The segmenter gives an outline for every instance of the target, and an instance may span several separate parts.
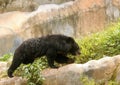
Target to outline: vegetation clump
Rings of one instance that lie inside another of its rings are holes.
[[[109,80],[105,81],[107,80],[102,80],[96,81],[95,79],[89,78],[88,77],[84,75],[85,76],[81,76],[80,78],[80,82],[81,80],[82,85],[119,85],[119,82],[117,82],[114,80]]]
[[[77,58],[76,58],[78,63],[84,63],[90,60],[95,59],[99,59],[105,56],[112,56],[120,54],[120,22],[118,23],[113,25],[109,27],[108,28],[107,30],[93,34],[89,36],[87,36],[79,40],[80,39],[75,40],[79,43],[79,45],[81,48],[81,55]]]
[[[42,85],[42,83],[44,80],[44,78],[41,73],[42,70],[48,67],[47,62],[47,61],[44,57],[42,58],[36,59],[35,62],[31,63],[33,64],[23,65],[23,64],[19,67],[15,73],[15,75],[19,76],[23,76],[22,77],[27,79],[27,84],[30,85]]]

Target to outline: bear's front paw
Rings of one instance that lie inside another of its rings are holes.
[[[54,65],[52,66],[49,67],[56,69],[60,67]]]

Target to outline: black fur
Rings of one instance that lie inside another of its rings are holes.
[[[56,68],[58,67],[54,65],[54,61],[58,62],[59,63],[71,63],[75,62],[71,59],[67,57],[67,53],[68,54],[76,55],[79,54],[79,47],[77,43],[76,43],[72,37],[70,37],[62,35],[48,35],[48,36],[37,38],[35,38],[29,39],[23,42],[15,51],[12,63],[9,69],[8,70],[8,75],[9,77],[13,77],[13,73],[16,69],[21,63],[25,64],[32,63],[34,62],[35,58],[40,57],[45,55],[46,56],[48,61],[48,65],[52,68]]]

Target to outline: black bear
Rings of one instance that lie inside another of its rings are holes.
[[[75,61],[73,60],[72,59],[67,57],[67,54],[77,55],[80,54],[79,50],[80,50],[78,45],[72,37],[70,37],[63,35],[55,34],[57,35],[49,35],[38,38],[35,38],[29,39],[23,42],[15,51],[11,66],[10,67],[8,70],[8,75],[9,77],[13,77],[13,73],[17,68],[18,67],[23,63],[24,64],[32,63],[35,59],[35,58],[40,57],[45,55],[47,57],[48,65],[52,68],[56,68],[58,67],[54,65],[54,61],[58,62],[59,63],[72,63]]]

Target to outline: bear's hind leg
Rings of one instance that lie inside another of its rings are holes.
[[[22,58],[21,60],[19,56],[19,58],[14,57],[11,65],[9,68],[7,73],[10,78],[13,77],[13,73],[17,68],[18,67],[19,67],[22,62]]]

